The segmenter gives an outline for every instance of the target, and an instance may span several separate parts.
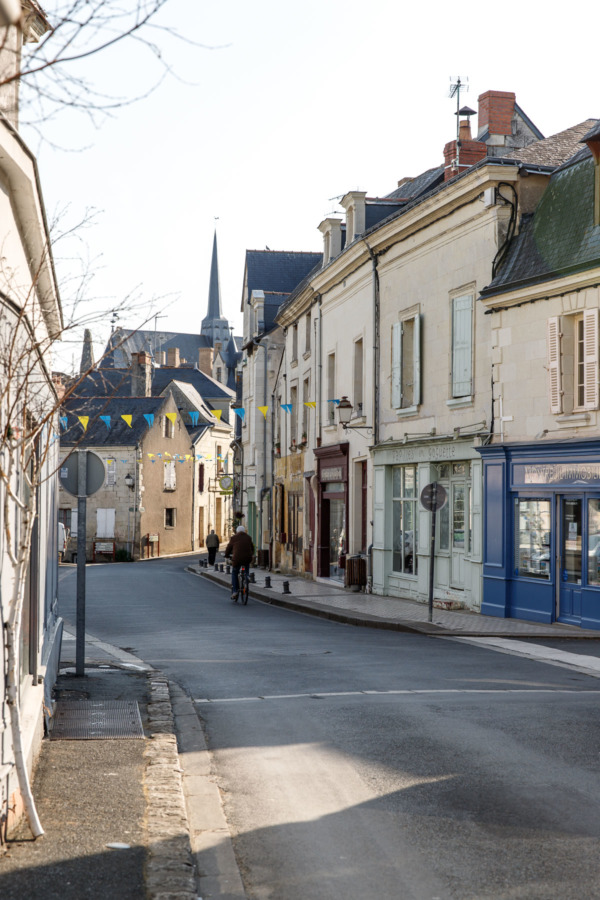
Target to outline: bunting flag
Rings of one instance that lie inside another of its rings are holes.
[[[149,453],[147,454],[150,459],[153,459],[155,456],[155,454],[151,453]]]
[[[105,424],[107,428],[107,430],[110,430],[111,426],[111,416],[105,415],[103,415],[99,417]]]
[[[198,425],[199,413],[198,411],[189,411],[189,413],[193,427],[195,427]]]
[[[166,457],[167,457],[171,458],[171,454],[169,452],[165,452],[164,455]]]
[[[144,417],[150,428],[153,426],[154,422],[154,414],[144,414]]]
[[[266,421],[267,410],[268,412],[268,406],[260,406],[258,407],[257,407],[260,412],[262,412],[265,419]]]
[[[184,463],[185,461],[185,459],[180,459],[178,460],[180,463]]]
[[[162,459],[162,454],[160,453],[158,453],[157,456],[160,459]]]
[[[290,415],[292,413],[293,405],[294,404],[281,404],[281,408]]]
[[[245,418],[245,408],[234,408],[234,412],[243,422]]]
[[[121,415],[121,417],[131,429],[132,425],[132,415],[126,414],[128,415]]]
[[[153,459],[150,461],[154,464],[157,462],[155,461],[157,460]]]
[[[314,401],[305,401],[304,405],[307,407],[314,409],[316,408],[316,402]]]
[[[217,418],[220,422],[222,414],[222,410],[219,410],[217,409],[212,411],[213,412],[213,416]]]
[[[175,424],[177,417],[177,413],[166,413],[166,417]]]
[[[78,416],[78,419],[82,426],[84,430],[85,431],[86,431],[88,426],[89,420],[89,416]]]
[[[60,422],[62,426],[63,429],[66,430],[68,425],[68,417],[64,416],[65,417],[60,416]]]
[[[336,404],[337,407],[341,402],[341,399],[337,399],[333,398],[334,399],[330,399],[326,402],[330,402]]]

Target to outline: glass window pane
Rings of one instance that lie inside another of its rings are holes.
[[[550,579],[550,549],[551,515],[549,500],[524,499],[518,498],[515,505],[515,574],[548,580]]]
[[[457,549],[464,549],[465,545],[465,486],[462,484],[452,484],[453,510],[452,509],[453,522],[453,547]]]
[[[448,551],[450,546],[449,539],[450,526],[449,515],[450,505],[447,501],[438,514],[438,548],[442,551]]]
[[[563,511],[562,522],[562,533],[563,543],[561,579],[569,583],[581,584],[582,566],[582,499],[572,498],[574,499],[564,499],[562,506]]]
[[[402,467],[394,467],[392,471],[393,475],[393,497],[397,498],[401,497],[401,485]]]
[[[402,561],[402,504],[398,501],[393,501],[393,508],[393,571],[398,572],[403,572]]]
[[[438,467],[439,476],[439,480],[444,480],[449,478],[449,474],[450,468],[448,464],[440,464]]]
[[[403,553],[404,571],[410,574],[414,574],[414,565],[415,561],[414,548],[415,535],[414,522],[414,503],[406,500],[403,504],[404,531],[402,536],[403,540]]]
[[[415,497],[416,483],[416,469],[413,467],[405,467],[404,488],[404,496],[408,498]]]
[[[594,585],[600,585],[600,499],[592,498],[588,502],[588,583]]]

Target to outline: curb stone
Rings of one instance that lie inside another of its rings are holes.
[[[155,671],[149,674],[149,692],[148,719],[149,737],[144,754],[146,761],[144,784],[147,800],[146,827],[148,838],[148,855],[145,874],[147,900],[197,900],[196,872],[191,849],[189,826],[184,799],[182,775],[177,746],[168,678]]]

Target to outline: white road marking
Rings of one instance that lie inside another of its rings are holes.
[[[340,692],[318,692],[278,695],[252,696],[228,698],[196,698],[192,701],[197,704],[242,703],[268,700],[317,699],[335,697],[411,695],[500,694],[600,694],[600,690],[590,690],[573,688],[565,689],[556,688],[538,689],[519,689],[508,688],[504,689],[413,689],[378,691],[372,690]]]
[[[462,642],[503,653],[518,656],[540,662],[568,669],[600,679],[600,658],[593,656],[578,654],[546,646],[542,643],[538,643],[502,638],[443,636],[443,639]]]

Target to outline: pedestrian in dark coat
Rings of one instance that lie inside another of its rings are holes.
[[[213,529],[211,530],[205,541],[208,552],[208,561],[209,565],[214,565],[217,551],[220,545],[220,539]]]

